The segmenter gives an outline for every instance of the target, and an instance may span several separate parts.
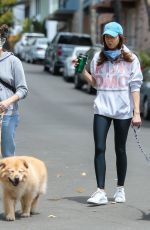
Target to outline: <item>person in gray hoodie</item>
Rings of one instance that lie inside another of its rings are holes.
[[[27,86],[24,72],[22,64],[20,60],[10,52],[7,51],[2,48],[7,40],[9,30],[8,26],[4,24],[0,28],[0,113],[2,118],[1,135],[1,151],[2,157],[7,157],[15,155],[15,143],[14,139],[16,128],[18,125],[19,121],[19,117],[18,104],[19,100],[25,98],[27,95],[28,90]]]
[[[105,24],[103,35],[103,40],[104,46],[101,52],[97,52],[94,56],[91,62],[91,69],[89,74],[85,67],[82,73],[86,81],[97,89],[97,94],[94,103],[94,117],[93,128],[95,147],[95,155],[94,162],[97,185],[97,189],[87,201],[90,204],[100,205],[109,203],[107,197],[105,190],[105,184],[106,164],[105,160],[106,140],[109,129],[112,121],[114,126],[114,136],[116,158],[117,180],[116,191],[114,195],[114,202],[121,203],[126,202],[124,187],[127,167],[126,144],[130,124],[137,126],[141,125],[140,108],[140,89],[143,78],[139,61],[136,55],[131,52],[124,44],[123,28],[119,23],[113,22]]]

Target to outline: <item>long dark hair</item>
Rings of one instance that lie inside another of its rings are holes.
[[[0,26],[0,36],[7,39],[9,31],[9,27],[5,24],[4,24]]]
[[[3,51],[9,50],[10,48],[9,43],[7,39],[8,38],[9,34],[9,27],[5,24],[4,24],[0,26],[0,37],[5,38],[6,40],[6,41],[3,47]]]
[[[133,61],[132,54],[131,52],[125,52],[123,49],[123,44],[125,39],[123,35],[119,35],[119,42],[117,48],[117,49],[121,49],[121,53],[123,60],[125,60],[127,62],[131,62]],[[101,52],[100,52],[98,61],[97,62],[97,66],[101,65],[106,61],[108,60],[106,56],[104,54],[103,50],[107,50],[109,49],[106,43],[105,38],[105,34],[103,37],[103,41],[104,47]]]

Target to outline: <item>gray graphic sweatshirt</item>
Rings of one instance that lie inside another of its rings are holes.
[[[22,64],[20,60],[10,52],[3,52],[1,56],[0,57],[0,79],[1,79],[12,86],[16,89],[16,93],[15,94],[18,95],[19,99],[22,99],[26,97],[28,90],[27,86],[24,72]],[[2,101],[10,97],[14,94],[12,91],[6,87],[1,83],[0,84],[0,101]],[[18,113],[18,102],[14,102],[16,103],[11,104],[6,112],[7,115],[16,114]]]

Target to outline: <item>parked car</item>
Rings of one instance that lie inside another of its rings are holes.
[[[54,74],[62,73],[64,68],[64,63],[65,59],[69,56],[71,51],[72,51],[75,46],[85,46],[87,47],[92,46],[93,42],[92,44],[91,36],[87,34],[83,34],[67,32],[59,32],[57,34],[49,45],[46,51],[45,59],[44,64],[44,69],[49,71]]]
[[[86,89],[89,94],[95,93],[96,91],[93,87],[86,82],[82,74],[80,73],[75,73],[74,80],[74,85],[76,89],[82,89],[83,85],[86,85]],[[100,52],[102,47],[102,45],[95,45],[91,47],[86,53],[88,56],[88,58],[86,66],[87,71],[90,73],[90,64],[93,58],[93,57],[96,52]]]
[[[70,54],[66,59],[64,62],[64,67],[63,74],[64,80],[68,81],[73,79],[75,74],[75,68],[74,64],[75,64],[74,60],[77,58],[79,54],[85,54],[90,47],[78,46],[77,47],[73,47],[75,48],[70,52]]]
[[[23,33],[21,39],[16,43],[14,47],[14,51],[15,55],[19,57],[20,58],[22,58],[22,52],[24,48],[28,43],[30,39],[41,37],[42,37],[46,36],[42,33]]]
[[[30,38],[32,39],[29,39],[27,43],[22,50],[22,52],[20,56],[21,59],[27,62],[29,62],[29,57],[28,53],[29,53],[31,49],[33,44],[34,44],[35,40],[35,38]]]
[[[44,37],[42,38],[38,38],[34,39],[33,43],[31,45],[27,51],[26,53],[25,60],[28,62],[35,63],[33,62],[39,61],[43,61],[45,57],[45,52],[48,45],[48,38]]]
[[[146,67],[143,71],[143,83],[141,89],[141,113],[144,119],[150,119],[150,67]]]

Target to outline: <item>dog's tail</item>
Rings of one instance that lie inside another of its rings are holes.
[[[44,180],[42,183],[41,187],[40,188],[40,194],[45,194],[47,189],[47,180]]]
[[[40,193],[43,194],[45,194],[47,189],[47,170],[45,165],[44,163],[45,169],[42,176],[41,181]]]

